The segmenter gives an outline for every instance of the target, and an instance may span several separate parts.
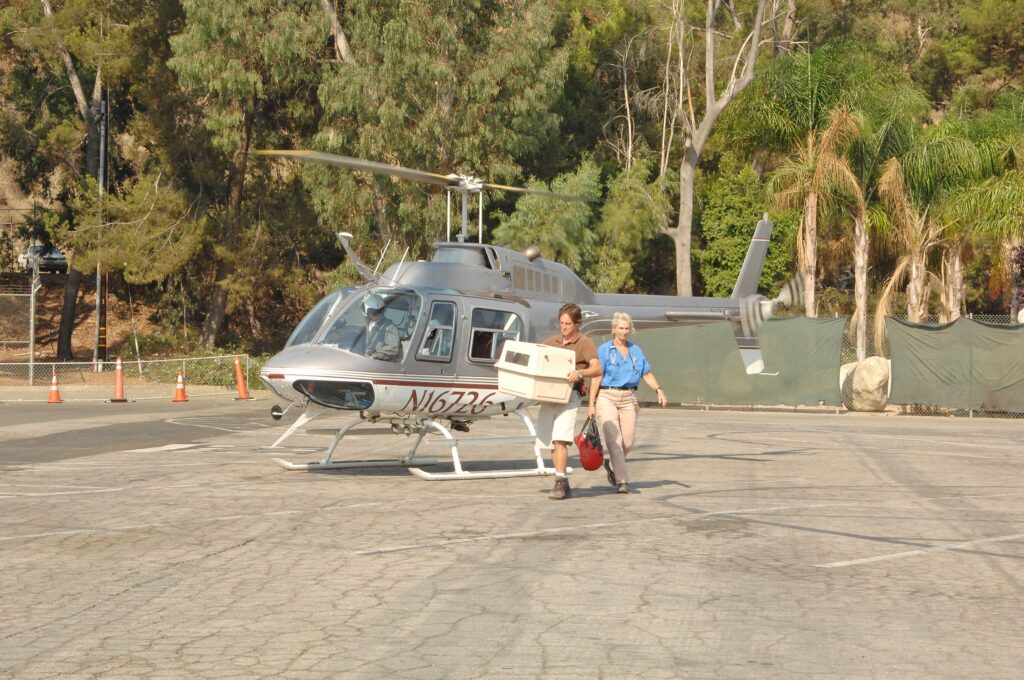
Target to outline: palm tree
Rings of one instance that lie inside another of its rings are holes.
[[[906,278],[907,316],[910,321],[917,322],[926,314],[928,285],[935,277],[927,269],[928,257],[932,249],[941,241],[942,225],[929,218],[929,205],[918,205],[906,181],[903,163],[900,158],[892,158],[884,162],[878,184],[879,194],[887,210],[889,220],[880,219],[881,224],[887,227],[888,235],[903,252],[885,286],[878,306],[882,313],[876,315],[876,323],[881,324],[888,311],[890,300]]]
[[[952,223],[962,225],[967,236],[1001,240],[1006,245],[1007,255],[1005,259],[1012,263],[1020,257],[1021,241],[1024,237],[1024,170],[1015,168],[955,192],[947,203],[946,216]],[[944,271],[948,268],[950,274],[946,296],[950,306],[958,302],[957,292],[963,290],[961,265],[959,273],[955,268],[959,261],[951,253],[948,265],[944,265]],[[1015,285],[1012,295],[1010,312],[1015,315],[1022,301],[1022,291]],[[958,272],[961,278],[955,279]],[[1021,272],[1014,272],[1019,276]]]
[[[857,180],[845,158],[845,153],[857,131],[859,118],[840,105],[829,115],[827,127],[820,131],[809,130],[805,144],[801,145],[796,157],[785,162],[773,174],[769,182],[769,188],[775,198],[776,207],[783,210],[800,208],[802,212],[797,241],[797,269],[802,279],[806,316],[816,317],[815,286],[817,275],[818,221],[819,213],[824,207],[834,208],[843,195],[853,197],[856,214],[864,214],[863,204],[860,199],[863,193],[857,185]]]
[[[859,46],[848,43],[826,44],[814,52],[800,51],[790,56],[772,60],[735,109],[726,113],[727,139],[734,148],[756,149],[757,161],[769,164],[780,154],[787,157],[772,175],[770,184],[778,205],[799,208],[802,214],[798,242],[798,273],[803,284],[806,314],[815,317],[818,240],[818,220],[824,210],[839,207],[841,199],[856,217],[864,191],[854,189],[850,182],[857,178],[846,175],[851,167],[842,168],[845,151],[856,137],[856,118],[844,108],[842,113],[835,113],[840,106],[852,107],[871,93],[880,90],[890,91],[905,84],[905,76],[863,52]],[[862,238],[860,247],[866,248],[866,241]],[[863,277],[866,292],[866,268]]]
[[[928,294],[933,289],[943,291],[942,280],[928,269],[929,254],[939,244],[953,244],[952,257],[961,252],[954,244],[963,236],[957,231],[958,223],[950,218],[949,206],[959,190],[980,181],[991,169],[982,150],[966,136],[961,121],[949,119],[943,123],[923,130],[907,152],[884,162],[878,182],[878,192],[886,211],[879,214],[879,224],[890,239],[903,252],[884,288],[876,316],[876,338],[880,342],[884,332],[884,317],[894,294],[905,281],[908,319],[917,323],[927,312]],[[955,276],[957,267],[947,265],[948,272]]]
[[[944,279],[946,284],[945,298],[950,309],[958,309],[963,297],[963,285],[961,249],[964,241],[973,238],[1000,239],[1008,252],[1005,260],[1012,263],[1020,258],[1019,245],[1024,235],[1024,118],[1021,113],[1024,97],[1008,93],[990,110],[961,116],[966,134],[974,141],[983,157],[986,174],[992,175],[983,181],[962,187],[953,192],[945,204],[944,219],[958,228],[962,236],[948,247],[943,260]],[[1024,293],[1014,287],[1010,313],[1015,313]]]
[[[849,164],[856,181],[846,183],[855,193],[843,200],[853,221],[853,246],[855,311],[852,319],[857,359],[862,361],[867,355],[867,315],[868,277],[872,215],[877,215],[878,181],[883,162],[902,153],[908,148],[914,120],[928,111],[929,103],[923,93],[913,87],[902,87],[894,91],[885,90],[861,102],[866,112],[857,115],[858,129],[847,154]]]

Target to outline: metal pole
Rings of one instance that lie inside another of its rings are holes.
[[[462,192],[462,220],[461,231],[458,238],[458,243],[465,243],[468,232],[468,192],[464,189]]]
[[[28,386],[34,386],[34,349],[36,306],[36,296],[37,292],[41,287],[41,282],[39,278],[39,263],[37,258],[33,257],[32,262],[33,277],[30,287],[30,313],[29,336],[29,369]]]
[[[483,204],[482,191],[479,191],[478,194],[479,201],[478,202],[478,243],[482,243],[483,217]]]
[[[106,178],[107,148],[107,135],[108,109],[105,91],[100,101],[99,130],[100,154],[98,172],[99,202],[99,223],[100,231],[97,238],[101,238],[103,221],[103,206]],[[105,331],[101,308],[102,304],[102,279],[100,261],[97,257],[96,274],[96,287],[95,314],[96,324],[93,360],[95,372],[100,372],[102,368],[102,362],[105,357],[101,357],[101,339],[105,348]]]
[[[451,241],[451,191],[446,189],[447,203],[447,208],[446,212],[447,222],[446,241]]]

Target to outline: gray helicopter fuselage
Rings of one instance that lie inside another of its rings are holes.
[[[308,399],[326,408],[471,419],[518,408],[524,401],[498,391],[495,365],[503,341],[510,339],[539,342],[558,332],[558,309],[570,301],[583,308],[582,331],[589,334],[608,333],[614,312],[627,312],[639,329],[723,320],[733,322],[740,347],[756,347],[756,335],[742,330],[743,299],[594,293],[576,274],[563,265],[498,246],[440,242],[431,261],[405,262],[389,267],[375,284],[333,292],[302,322],[286,348],[267,362],[260,375],[276,394],[293,402]],[[387,299],[387,313],[400,341],[396,357],[371,358],[365,345],[369,333],[358,304],[370,294]],[[301,334],[307,324],[313,331]]]

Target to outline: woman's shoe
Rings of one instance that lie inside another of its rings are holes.
[[[606,471],[608,482],[610,485],[615,486],[616,484],[616,478],[610,464],[610,459],[605,458],[603,464]]]
[[[622,494],[626,494],[630,493],[630,491],[627,482],[622,482],[617,485],[617,493]]]

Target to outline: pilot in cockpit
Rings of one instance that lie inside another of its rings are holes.
[[[363,309],[367,319],[366,347],[365,354],[372,358],[387,361],[397,361],[401,350],[401,337],[398,329],[394,323],[384,315],[385,302],[379,294],[374,293],[367,296],[363,303]]]

